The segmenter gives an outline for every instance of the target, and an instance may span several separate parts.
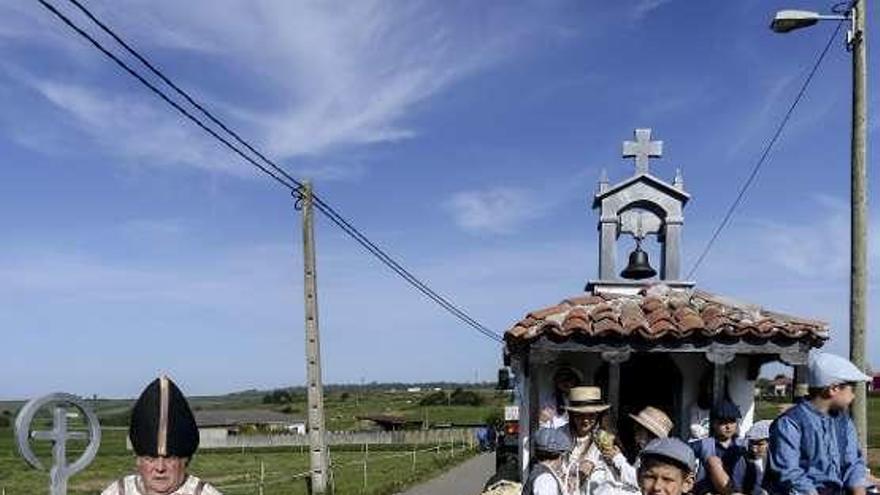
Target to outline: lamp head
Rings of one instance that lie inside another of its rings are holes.
[[[796,10],[782,10],[777,12],[770,26],[773,31],[777,33],[786,33],[798,29],[811,26],[817,23],[821,18],[819,13],[810,11]]]

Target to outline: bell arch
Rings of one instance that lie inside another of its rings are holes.
[[[652,175],[647,168],[647,155],[642,157],[641,166],[637,166],[635,175],[611,187],[604,173],[593,201],[593,208],[599,210],[600,216],[598,224],[599,236],[599,282],[619,281],[617,262],[617,245],[622,235],[628,235],[636,238],[638,251],[641,240],[650,235],[656,235],[656,240],[660,247],[659,279],[668,282],[681,281],[681,248],[684,207],[690,196],[685,192],[680,171],[676,173],[673,183],[668,183]],[[650,130],[636,129],[636,136],[645,142],[644,149],[649,149]],[[624,145],[624,157],[634,157],[631,141],[630,146]],[[654,146],[650,157],[661,157],[662,146]]]

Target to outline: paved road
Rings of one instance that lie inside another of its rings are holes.
[[[451,470],[427,482],[412,488],[399,495],[480,495],[487,481],[495,474],[495,459],[494,452],[489,453],[481,454],[455,467]]]

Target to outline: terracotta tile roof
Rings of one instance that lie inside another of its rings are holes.
[[[828,337],[828,325],[823,322],[799,318],[765,310],[760,307],[737,302],[699,290],[674,290],[659,284],[642,290],[639,295],[587,294],[567,299],[556,305],[531,312],[506,332],[505,339],[509,346],[515,347],[524,345],[544,335],[556,341],[577,338],[581,340],[624,339],[647,342],[666,340],[691,341],[734,340],[787,342],[804,341],[820,346]]]

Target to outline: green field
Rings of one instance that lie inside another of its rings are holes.
[[[475,454],[460,444],[454,451],[447,444],[430,452],[431,446],[419,446],[413,464],[412,447],[400,447],[401,450],[371,450],[367,456],[366,491],[364,487],[364,451],[331,451],[336,493],[345,494],[364,493],[378,495],[394,493],[421,480],[428,479]],[[225,450],[200,452],[194,459],[189,471],[217,485],[225,495],[257,494],[262,463],[265,495],[298,495],[306,493],[305,477],[293,477],[308,471],[308,456],[298,448],[238,451]],[[70,480],[68,493],[72,495],[96,494],[116,478],[132,471],[134,464],[133,454],[125,449],[125,430],[106,430],[104,434],[99,455],[89,467]],[[28,495],[47,492],[47,474],[30,468],[19,456],[15,450],[12,430],[3,427],[0,431],[0,488],[8,495]],[[51,462],[48,445],[37,444],[37,455],[46,463]],[[72,444],[70,456],[75,457],[83,447]]]
[[[467,425],[482,424],[493,417],[498,418],[510,395],[487,388],[472,389],[482,400],[482,405],[444,405],[420,406],[419,402],[433,392],[429,391],[416,392],[394,391],[387,389],[352,389],[325,392],[325,424],[328,431],[342,431],[375,429],[376,425],[366,421],[358,421],[357,416],[382,414],[402,416],[413,421],[426,422],[428,426],[441,425]],[[240,409],[259,409],[276,411],[300,418],[305,418],[306,400],[304,393],[293,393],[291,400],[280,403],[264,403],[265,392],[254,391],[221,396],[188,398],[193,410]],[[126,426],[133,401],[124,399],[99,399],[87,401],[105,426]],[[19,401],[0,401],[0,427],[8,426],[1,421],[7,418],[10,422],[13,415],[23,403]]]
[[[330,452],[337,494],[360,493],[380,495],[394,493],[405,487],[434,476],[474,454],[466,445],[447,445],[437,446],[372,446],[367,456],[366,486],[364,478],[364,453],[360,446],[339,447]],[[325,394],[325,412],[328,431],[375,429],[375,424],[358,420],[356,416],[380,414],[401,416],[430,425],[479,424],[499,415],[508,397],[489,389],[474,390],[480,397],[483,404],[474,406],[437,405],[420,407],[419,402],[431,392],[412,392],[357,388],[353,390],[332,390]],[[202,451],[193,460],[190,471],[217,485],[227,495],[258,494],[262,466],[264,495],[290,495],[306,493],[305,477],[293,477],[308,470],[308,456],[300,447],[287,448]],[[97,494],[115,478],[133,471],[134,455],[125,448],[126,426],[132,400],[89,400],[105,428],[100,451],[94,462],[84,471],[71,479],[68,490],[71,495]],[[6,495],[46,493],[47,474],[32,469],[23,461],[16,450],[11,428],[0,422],[0,491],[5,490]],[[264,403],[265,392],[255,391],[214,397],[194,397],[189,400],[195,410],[228,409],[268,409],[303,418],[306,406],[304,395],[294,393],[283,403]],[[22,402],[0,402],[0,420],[10,421]],[[48,442],[37,442],[33,444],[44,464],[52,464]],[[69,457],[74,458],[85,445],[70,442]],[[48,427],[49,416],[37,418]],[[413,448],[416,452],[413,463]]]

